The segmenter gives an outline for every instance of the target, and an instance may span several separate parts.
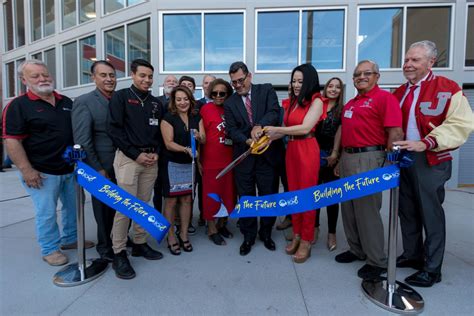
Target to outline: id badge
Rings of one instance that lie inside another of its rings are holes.
[[[159,120],[154,118],[150,118],[149,121],[149,125],[152,126],[158,126],[159,124]]]
[[[354,111],[348,110],[346,112],[345,110],[344,117],[346,118],[350,118],[348,119],[352,118],[353,112]]]

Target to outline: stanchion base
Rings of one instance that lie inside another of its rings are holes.
[[[421,295],[409,286],[401,282],[397,281],[396,282],[391,304],[389,301],[388,284],[386,278],[380,278],[376,280],[364,280],[362,283],[362,289],[365,295],[373,302],[377,305],[389,311],[400,314],[417,314],[422,312],[424,307],[424,301]]]
[[[78,268],[78,263],[73,263],[68,265],[64,267],[54,275],[53,279],[53,283],[58,286],[63,287],[70,287],[80,285],[86,283],[95,279],[102,275],[106,271],[108,266],[108,261],[101,259],[90,259],[86,260],[85,269],[85,276],[84,280],[81,280],[81,274]]]

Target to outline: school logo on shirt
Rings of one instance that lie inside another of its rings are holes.
[[[140,104],[141,103],[137,100],[133,99],[128,99],[127,102],[131,104],[136,105]]]
[[[371,98],[367,99],[369,100],[364,101],[364,103],[360,106],[363,108],[372,108],[371,104],[373,101],[373,99]]]

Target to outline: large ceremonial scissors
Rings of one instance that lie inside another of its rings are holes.
[[[267,150],[270,144],[269,143],[265,146],[263,147],[261,146],[270,141],[269,137],[267,135],[263,135],[257,142],[253,141],[250,146],[250,148],[238,157],[228,165],[216,176],[216,180],[220,178],[226,174],[234,168],[244,160],[251,154],[255,154],[257,155],[261,154]]]

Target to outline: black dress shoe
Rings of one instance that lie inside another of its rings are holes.
[[[406,258],[402,255],[397,258],[396,265],[399,268],[412,268],[418,270],[422,270],[424,265],[424,264],[423,260],[419,260],[409,259]]]
[[[133,248],[132,249],[132,256],[137,257],[143,256],[145,259],[152,260],[158,260],[163,258],[163,254],[160,252],[152,249],[148,244],[144,243],[145,244],[134,244]]]
[[[112,249],[105,251],[99,253],[101,259],[105,260],[109,262],[113,262],[115,256]]]
[[[364,261],[365,259],[365,258],[363,259],[358,257],[349,250],[340,254],[335,257],[335,261],[339,263],[350,263],[358,260],[359,261]]]
[[[358,271],[358,276],[364,280],[375,279],[379,278],[382,274],[387,272],[387,269],[385,268],[380,267],[367,264],[363,265]]]
[[[441,280],[441,273],[432,273],[425,271],[419,271],[407,277],[405,280],[409,285],[419,287],[430,287],[434,285],[435,283],[439,283]]]
[[[114,259],[112,265],[112,267],[115,271],[115,273],[118,278],[125,279],[130,279],[135,278],[136,274],[129,261],[127,255],[126,250],[122,250],[119,254],[115,254]]]
[[[255,242],[244,241],[240,247],[240,255],[243,256],[248,255],[246,254],[250,253],[252,246],[254,243]]]
[[[269,237],[264,238],[260,237],[260,239],[264,244],[265,248],[269,249],[267,250],[275,251],[276,247],[274,241]]]

